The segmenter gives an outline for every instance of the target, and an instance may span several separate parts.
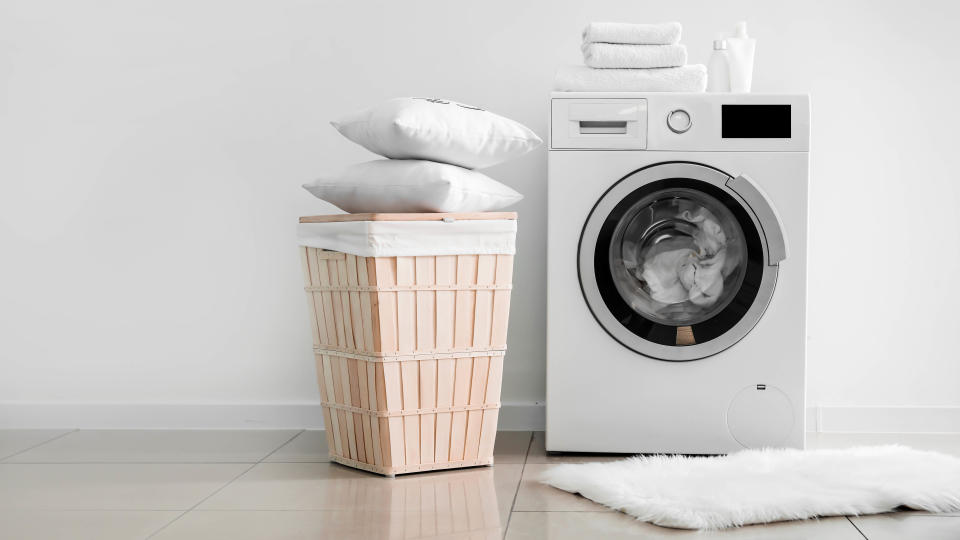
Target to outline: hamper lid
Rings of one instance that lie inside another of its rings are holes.
[[[301,217],[297,232],[299,245],[343,252],[366,257],[395,256],[483,254],[515,254],[515,239],[517,227],[517,212],[477,212],[473,213],[371,213],[326,215]]]

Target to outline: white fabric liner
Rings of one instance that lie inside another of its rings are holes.
[[[710,529],[827,516],[875,514],[892,511],[900,506],[932,512],[960,511],[960,457],[899,446],[880,446],[808,451],[789,449],[748,450],[722,457],[640,456],[614,462],[559,465],[548,470],[541,476],[541,481],[563,490],[580,494],[594,501],[642,520],[662,526],[689,529]]]
[[[515,254],[516,220],[458,220],[449,222],[435,221],[354,221],[319,223],[299,223],[298,228],[298,245],[338,251],[366,257],[489,254]]]

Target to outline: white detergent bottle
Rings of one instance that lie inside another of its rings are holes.
[[[747,28],[745,20],[737,23],[733,37],[727,38],[728,51],[730,66],[730,88],[733,93],[746,93],[751,91],[753,66],[756,40],[747,36]]]
[[[716,93],[723,93],[731,91],[730,78],[730,65],[727,42],[721,37],[719,37],[713,41],[713,52],[708,64],[707,92]]]

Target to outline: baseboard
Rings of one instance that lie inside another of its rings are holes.
[[[220,404],[152,404],[106,403],[0,403],[0,428],[87,429],[324,429],[320,403]]]
[[[117,403],[40,403],[0,402],[0,429],[324,429],[320,403],[218,404],[139,404]],[[503,403],[498,423],[501,430],[542,430],[545,424],[545,409],[543,403]]]
[[[0,402],[0,429],[23,428],[54,429],[323,429],[320,403],[214,404],[139,404],[117,403],[40,403]],[[907,433],[960,433],[960,407],[867,407],[819,406],[807,408],[806,431],[822,432]],[[541,402],[507,402],[502,405],[498,424],[501,430],[543,430],[545,425],[545,405]]]
[[[501,411],[498,420],[498,429],[504,431],[542,431],[545,427],[545,405],[541,402],[508,402],[501,405]]]
[[[808,421],[807,425],[808,431],[827,432],[894,433],[960,433],[960,407],[859,407],[837,406],[819,406],[808,409],[807,415]]]

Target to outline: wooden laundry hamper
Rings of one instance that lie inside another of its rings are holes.
[[[513,255],[476,254],[436,256],[363,257],[345,253],[301,246],[302,264],[309,306],[318,380],[331,459],[342,464],[390,476],[421,471],[492,464],[498,414],[512,280]],[[457,219],[517,219],[514,212],[467,214],[361,214],[303,217],[301,223],[340,221],[399,221]]]

